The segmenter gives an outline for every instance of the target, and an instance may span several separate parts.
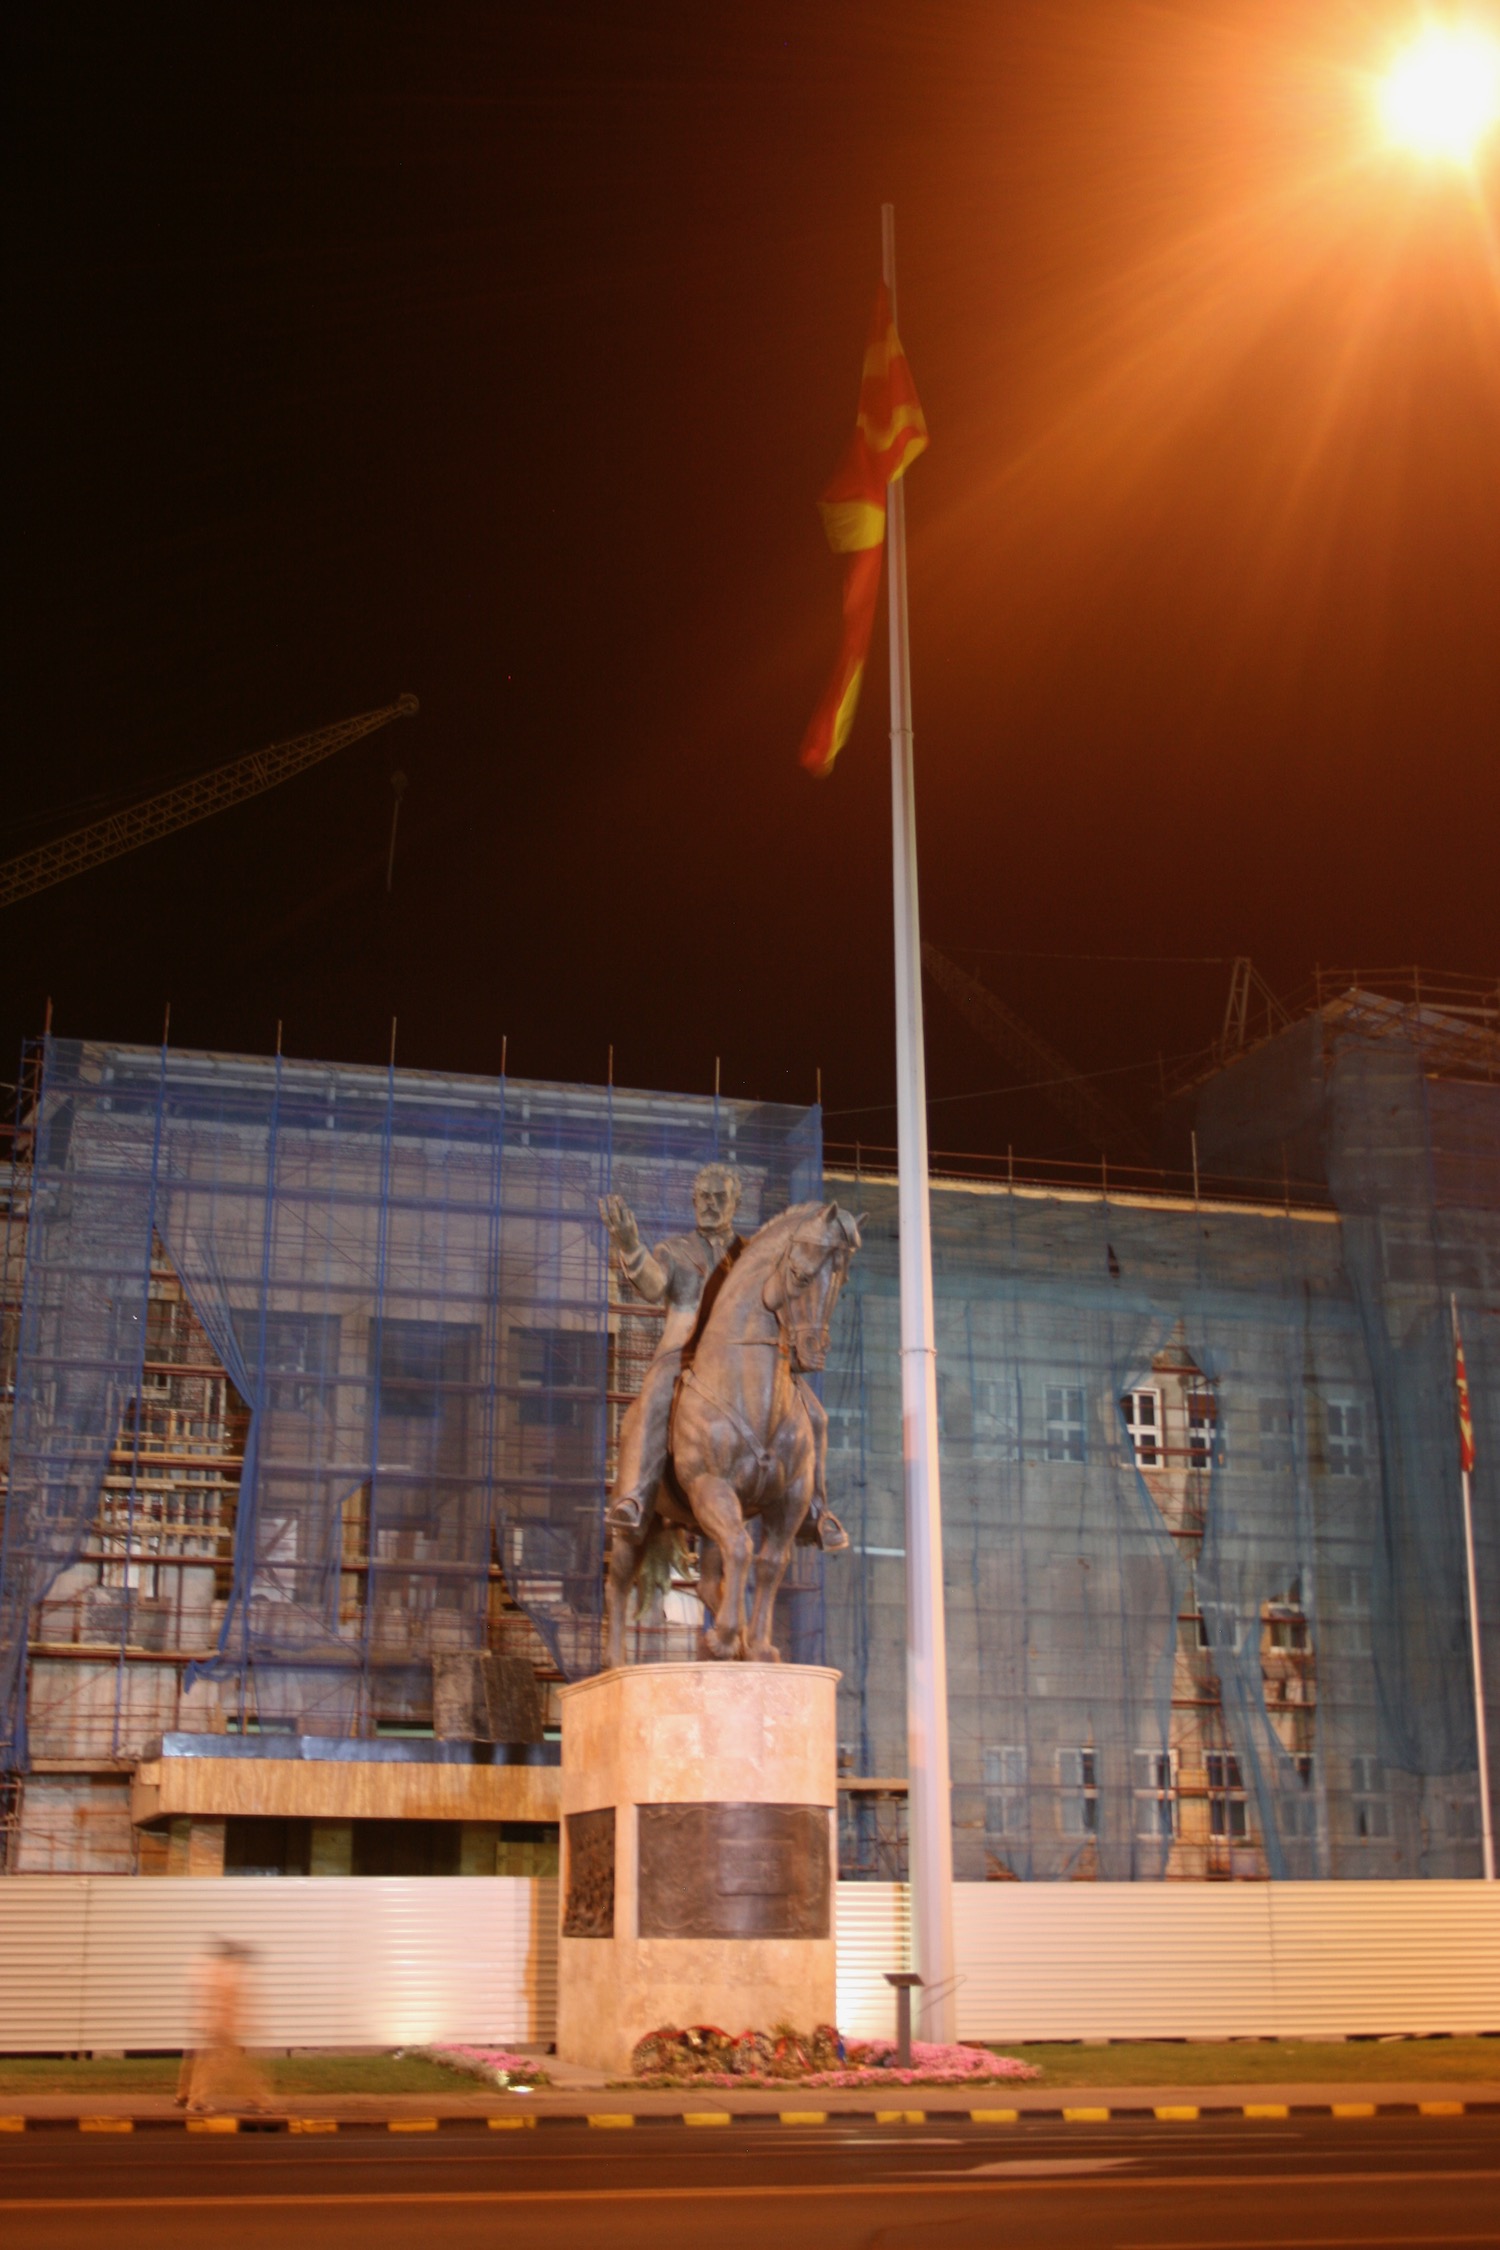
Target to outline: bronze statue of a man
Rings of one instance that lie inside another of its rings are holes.
[[[662,1336],[637,1397],[627,1409],[621,1424],[617,1477],[605,1521],[635,1541],[648,1521],[668,1460],[671,1407],[686,1348],[694,1336],[704,1292],[715,1273],[736,1257],[743,1244],[732,1226],[742,1186],[734,1168],[714,1161],[700,1169],[693,1184],[695,1232],[669,1236],[649,1252],[642,1242],[634,1214],[619,1195],[603,1197],[598,1205],[627,1281],[641,1298],[667,1307]],[[826,1505],[827,1416],[819,1400],[799,1376],[798,1380],[816,1440],[815,1492],[802,1537],[832,1552],[848,1548],[848,1535]]]

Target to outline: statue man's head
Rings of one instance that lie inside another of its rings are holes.
[[[715,1161],[703,1167],[696,1176],[693,1186],[693,1202],[696,1224],[706,1234],[721,1232],[732,1225],[741,1192],[741,1177],[732,1167]]]

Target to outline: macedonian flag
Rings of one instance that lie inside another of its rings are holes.
[[[896,328],[885,283],[878,290],[864,364],[855,429],[847,450],[818,502],[829,545],[846,558],[842,634],[836,666],[803,741],[800,762],[819,777],[828,775],[853,723],[874,622],[885,533],[887,488],[928,444],[927,427]]]
[[[1476,1456],[1470,1392],[1461,1337],[1458,1332],[1455,1312],[1454,1328],[1456,1389],[1457,1395],[1461,1468],[1466,1474],[1473,1471]]]

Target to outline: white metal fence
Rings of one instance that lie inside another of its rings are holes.
[[[895,1997],[884,1981],[885,1972],[904,1969],[910,1966],[910,1921],[908,1885],[853,1882],[836,1885],[837,2026],[847,2035],[863,2038],[893,2036]]]
[[[0,1880],[0,2052],[178,2048],[192,2040],[190,1974],[193,1962],[216,1936],[254,1947],[253,1984],[257,2035],[271,2046],[401,2046],[444,2036],[535,2044],[553,2037],[556,2007],[557,1882],[545,1879],[164,1879],[46,1876]]]
[[[955,1886],[959,2036],[974,2038],[1027,2039],[1290,2036],[1500,2031],[1500,1887],[1476,1881],[1224,1884],[1008,1884]]]
[[[178,2048],[191,2037],[188,1991],[191,1962],[216,1935],[253,1945],[260,2038],[272,2046],[406,2045],[441,2036],[537,2044],[553,2038],[556,2000],[556,1882],[524,1879],[183,1879],[16,1877],[0,1881],[0,2052]],[[1500,1884],[1426,1882],[1200,1885],[959,1884],[954,1894],[960,2036],[1001,2040],[1500,2031]],[[839,2026],[864,2037],[891,2031],[895,2007],[883,1973],[909,1964],[906,1886],[846,1883],[837,1890]]]

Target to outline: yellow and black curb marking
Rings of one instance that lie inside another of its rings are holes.
[[[1281,2121],[1312,2116],[1356,2120],[1401,2116],[1444,2117],[1500,2113],[1500,2100],[1463,2101],[1201,2104],[844,2110],[605,2112],[565,2114],[516,2112],[485,2117],[471,2114],[391,2118],[207,2115],[181,2117],[98,2115],[46,2119],[0,2114],[0,2135],[74,2130],[101,2135],[184,2131],[201,2135],[329,2135],[348,2130],[419,2136],[461,2130],[477,2133],[563,2127],[616,2130],[678,2126],[721,2129],[733,2126],[836,2127],[845,2123],[887,2126],[921,2126],[968,2123],[998,2127],[1033,2122],[1088,2124],[1153,2121],[1185,2123],[1239,2119]]]

